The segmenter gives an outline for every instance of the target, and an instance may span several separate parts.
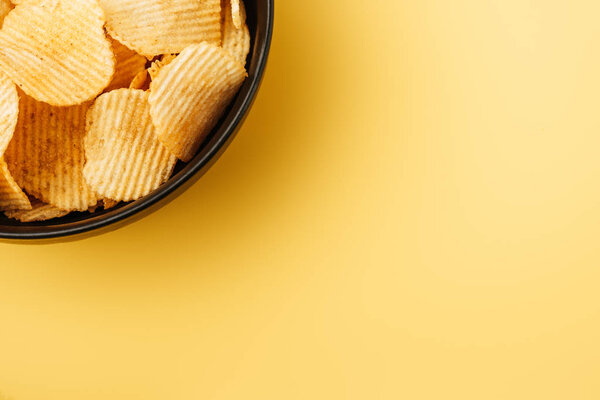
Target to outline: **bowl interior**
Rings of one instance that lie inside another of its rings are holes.
[[[233,138],[249,109],[259,87],[266,64],[271,38],[273,22],[273,0],[245,0],[247,11],[247,22],[251,35],[251,48],[246,65],[249,76],[225,114],[214,130],[208,135],[195,158],[188,163],[179,163],[171,179],[151,194],[135,202],[120,205],[116,208],[91,214],[87,212],[73,213],[63,218],[49,221],[24,224],[10,219],[0,212],[0,238],[21,240],[42,239],[58,239],[98,233],[113,229],[143,217],[163,205],[193,184],[217,159]]]

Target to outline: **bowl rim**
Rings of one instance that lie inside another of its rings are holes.
[[[266,5],[265,16],[260,18],[266,20],[264,39],[261,43],[254,42],[253,57],[256,61],[256,73],[251,76],[248,88],[243,97],[236,100],[233,114],[230,114],[218,129],[220,133],[214,140],[210,140],[199,155],[185,166],[184,170],[174,176],[154,192],[139,200],[117,209],[73,223],[55,226],[32,225],[12,226],[10,230],[5,230],[6,226],[0,226],[0,241],[30,243],[34,241],[44,241],[51,242],[69,240],[75,240],[102,233],[106,231],[118,228],[134,221],[136,216],[140,218],[158,209],[179,191],[183,191],[203,175],[218,159],[233,139],[244,119],[247,115],[255,99],[261,84],[265,71],[272,40],[274,23],[274,0],[265,0]]]

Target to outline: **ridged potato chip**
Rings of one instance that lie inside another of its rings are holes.
[[[47,204],[31,196],[30,199],[32,210],[19,210],[5,211],[4,213],[7,217],[23,223],[40,222],[63,217],[69,214],[68,211],[61,210],[53,206]]]
[[[0,210],[4,211],[17,210],[30,210],[32,207],[27,196],[18,185],[13,178],[4,159],[0,158]]]
[[[105,91],[108,91],[123,88],[128,88],[132,82],[141,72],[145,71],[147,60],[144,56],[140,55],[119,42],[115,40],[112,40],[113,49],[116,57],[116,69],[112,81]]]
[[[251,40],[248,27],[245,22],[246,17],[246,13],[244,5],[241,1],[238,3],[239,11],[239,15],[241,19],[241,27],[238,28],[234,23],[230,0],[222,0],[223,8],[222,37],[222,47],[226,50],[236,59],[244,65],[246,64],[246,60],[249,53]]]
[[[0,157],[4,154],[14,134],[17,123],[19,112],[19,98],[16,86],[4,73],[0,72]]]
[[[173,154],[183,161],[191,160],[206,136],[214,127],[246,78],[246,72],[242,65],[223,49],[206,43],[201,43],[187,48],[170,64],[166,66],[151,84],[149,101],[151,114],[159,138]]]
[[[104,90],[111,81],[115,68],[115,57],[103,28],[105,21],[104,14],[96,0],[30,0],[15,7],[6,17],[0,35],[0,68],[28,95],[38,100],[57,106],[77,105],[92,99]]]
[[[83,178],[84,155],[83,142],[86,124],[86,115],[90,103],[78,106],[66,107],[55,107],[35,100],[25,94],[21,94],[19,118],[14,136],[6,152],[5,157],[10,170],[18,184],[30,194],[44,202],[66,211],[85,211],[97,203],[97,196],[87,186]]]
[[[176,158],[158,141],[149,111],[148,93],[140,90],[128,89],[121,89],[101,95],[89,111],[85,141],[85,148],[87,160],[84,170],[84,176],[89,186],[101,196],[117,201],[129,201],[136,200],[148,194],[170,178],[176,163]]]
[[[110,35],[133,50],[149,58],[162,54],[178,53],[191,44],[207,41],[219,45],[221,38],[221,26],[220,21],[221,11],[220,0],[100,0],[101,5],[105,12],[107,21],[106,26]]]

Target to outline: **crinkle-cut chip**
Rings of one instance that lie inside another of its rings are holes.
[[[105,21],[103,12],[96,0],[29,0],[14,8],[6,17],[0,34],[0,68],[28,95],[38,100],[57,106],[65,106],[81,104],[94,98],[106,88],[111,81],[115,68],[115,58],[110,43],[105,34],[103,27]]]
[[[241,29],[243,25],[245,22],[245,11],[243,14],[241,10],[242,10],[243,5],[241,4],[242,0],[231,0],[230,3],[231,8],[232,20],[234,25],[236,29]]]
[[[7,217],[23,223],[38,222],[46,221],[63,217],[69,214],[69,211],[62,210],[39,200],[30,195],[30,199],[32,210],[19,210],[5,211],[4,213]]]
[[[29,200],[27,196],[18,185],[12,176],[4,159],[0,158],[0,210],[4,211],[17,210],[29,210],[32,208]]]
[[[12,3],[8,0],[0,0],[0,26],[1,28],[4,19],[12,9],[13,7]]]
[[[155,81],[151,83],[149,100],[152,118],[159,138],[175,156],[186,162],[192,159],[205,137],[212,130],[239,89],[247,75],[242,65],[223,49],[206,43],[189,46],[170,64],[164,68]]]
[[[150,58],[161,54],[178,53],[189,45],[205,41],[219,45],[221,37],[221,29],[220,25],[221,11],[220,0],[99,0],[101,5],[105,12],[107,21],[106,26],[110,35],[125,45],[141,54]]]
[[[147,60],[144,56],[140,55],[119,42],[115,40],[112,40],[113,49],[116,57],[116,65],[115,74],[109,86],[104,90],[107,91],[129,87],[131,83],[139,73],[145,71]]]
[[[102,197],[118,201],[130,201],[139,199],[156,189],[170,177],[176,164],[176,158],[158,141],[149,112],[148,96],[147,92],[131,89],[121,89],[101,95],[89,111],[85,141],[85,149],[87,161],[84,170],[84,175],[88,185]]]
[[[19,98],[16,86],[4,73],[0,72],[0,156],[2,156],[6,150],[14,134],[17,123],[19,112]]]
[[[146,87],[148,79],[148,71],[144,69],[144,70],[141,71],[134,77],[129,86],[130,89],[139,89],[143,90]]]
[[[165,66],[169,65],[172,61],[176,59],[177,55],[175,54],[168,54],[162,55],[159,59],[153,62],[148,70],[149,73],[152,80],[155,80],[159,73]]]
[[[246,64],[246,60],[250,49],[250,35],[248,27],[245,22],[246,14],[245,8],[243,2],[238,3],[240,8],[239,12],[242,17],[243,24],[240,28],[236,27],[232,18],[231,2],[228,0],[223,0],[223,12],[222,35],[222,47],[226,50],[236,59],[244,65]]]
[[[86,185],[83,176],[84,157],[83,140],[85,135],[86,115],[90,103],[68,107],[56,107],[37,101],[26,95],[21,93],[20,110],[16,131],[5,155],[10,170],[18,184],[30,194],[44,202],[66,211],[84,211],[97,203],[97,196]]]

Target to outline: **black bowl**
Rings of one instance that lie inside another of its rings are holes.
[[[24,224],[9,219],[0,214],[0,239],[7,239],[13,241],[24,241],[39,240],[62,241],[101,233],[115,229],[150,214],[187,189],[203,175],[225,150],[245,118],[252,104],[260,85],[266,65],[273,30],[274,0],[245,0],[248,15],[247,21],[252,37],[251,48],[247,66],[249,76],[224,117],[208,137],[195,158],[188,163],[178,165],[176,171],[171,179],[157,190],[140,200],[119,206],[114,209],[93,214],[87,213],[73,213],[64,218],[45,222]]]

